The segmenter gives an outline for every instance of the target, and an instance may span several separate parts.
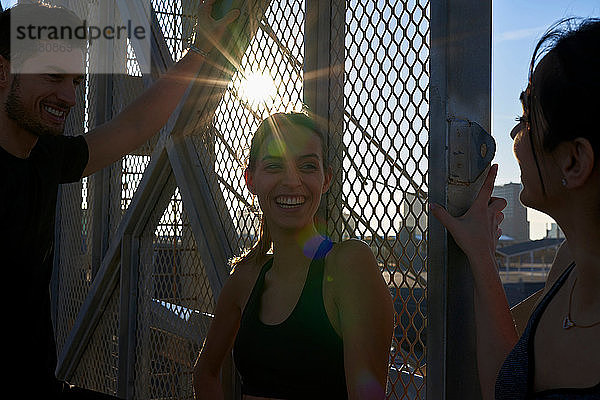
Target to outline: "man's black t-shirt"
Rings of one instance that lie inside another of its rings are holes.
[[[33,385],[33,390],[44,390],[54,384],[54,372],[56,365],[56,350],[50,312],[49,284],[52,272],[55,213],[58,184],[79,181],[88,160],[88,146],[83,136],[72,137],[62,136],[40,136],[28,159],[20,159],[0,148],[0,249],[1,285],[5,319],[2,330],[8,335],[5,365],[8,369],[8,378],[18,385]]]

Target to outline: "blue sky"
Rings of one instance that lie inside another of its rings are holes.
[[[15,0],[0,0],[0,2],[3,8],[4,9],[13,5],[17,3],[17,1]]]

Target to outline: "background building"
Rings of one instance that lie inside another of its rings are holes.
[[[493,192],[493,196],[505,198],[508,204],[503,211],[504,215],[504,220],[500,225],[503,235],[507,235],[517,242],[526,241],[530,240],[530,234],[529,223],[527,219],[527,209],[520,201],[519,196],[522,186],[520,183],[510,183],[500,186],[495,186]]]
[[[551,222],[549,229],[547,227],[546,232],[546,238],[565,238],[564,232],[561,229],[558,225],[558,224],[553,222],[552,224]]]

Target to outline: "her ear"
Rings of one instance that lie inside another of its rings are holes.
[[[585,184],[592,173],[595,163],[594,152],[591,144],[588,139],[580,137],[568,142],[561,144],[562,149],[559,150],[560,164],[562,175],[567,183],[565,186],[572,189],[577,188]]]
[[[256,191],[254,185],[252,173],[247,167],[244,172],[244,180],[245,178],[246,185],[251,193],[255,195],[256,195]]]

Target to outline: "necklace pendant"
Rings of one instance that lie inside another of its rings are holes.
[[[568,329],[575,326],[575,323],[570,319],[569,315],[566,315],[563,321],[563,326],[562,324],[563,329]]]

